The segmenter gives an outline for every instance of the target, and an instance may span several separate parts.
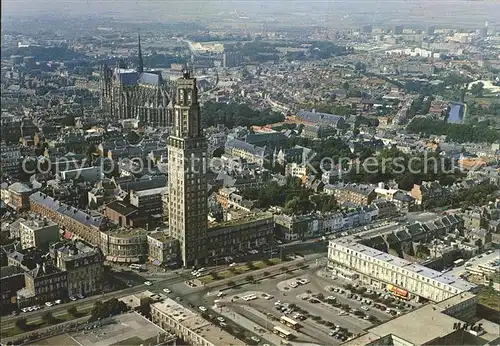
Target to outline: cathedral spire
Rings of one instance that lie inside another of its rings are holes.
[[[142,54],[141,43],[140,36],[140,32],[139,30],[138,37],[138,66],[137,71],[140,73],[142,73],[144,69],[143,59]]]

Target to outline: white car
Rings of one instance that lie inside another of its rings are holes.
[[[342,311],[338,313],[338,316],[343,316],[348,315],[348,313],[344,311]]]
[[[150,281],[147,281],[143,283],[148,286],[152,286],[154,284]]]
[[[207,308],[203,306],[199,306],[199,310],[203,312],[206,312],[207,310]]]
[[[262,296],[264,299],[269,300],[274,298],[273,296],[266,293],[263,293]]]
[[[54,304],[51,302],[46,302],[45,305],[49,307],[53,306]]]
[[[299,285],[295,282],[292,282],[288,285],[292,288],[297,288],[298,286]]]
[[[165,288],[164,287],[163,292],[168,294],[171,293],[171,290],[167,289],[169,288]]]
[[[361,305],[361,309],[365,311],[368,311],[369,309],[369,307],[363,305],[362,307]]]
[[[217,297],[221,298],[227,295],[225,294],[227,293],[221,292],[219,292],[217,295]]]
[[[225,322],[225,319],[222,317],[217,317],[217,320],[220,322]]]
[[[24,312],[28,312],[29,310],[29,308],[22,308],[21,311]]]
[[[57,305],[62,303],[62,301],[58,299],[57,301],[56,299],[54,303]]]
[[[68,298],[72,301],[76,301],[78,299],[76,297],[72,296],[71,296]]]
[[[251,339],[252,340],[257,343],[259,343],[261,340],[255,336],[252,336]]]
[[[191,274],[192,276],[196,276],[198,273],[198,271],[194,270],[196,271],[192,271]]]
[[[237,265],[237,263],[232,263],[228,266],[231,267],[236,267]]]

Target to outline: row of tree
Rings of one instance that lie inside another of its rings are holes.
[[[446,135],[448,141],[461,143],[470,142],[478,143],[483,142],[493,143],[500,140],[500,132],[485,125],[486,124],[478,123],[477,125],[471,124],[458,124],[448,123],[443,120],[437,120],[425,118],[415,118],[407,125],[407,130],[411,133],[419,133],[424,136],[435,135]]]
[[[231,128],[237,126],[247,126],[256,125],[260,126],[272,123],[280,122],[284,120],[284,116],[281,114],[268,109],[261,110],[251,109],[248,105],[231,103],[230,104],[211,102],[206,102],[201,110],[201,123],[204,128],[220,124],[225,124],[226,126]]]
[[[410,190],[414,184],[419,184],[423,181],[430,181],[437,180],[444,185],[450,185],[462,176],[458,170],[453,170],[451,160],[440,156],[438,153],[432,153],[406,154],[394,148],[383,150],[371,160],[367,161],[363,164],[348,166],[349,170],[344,178],[345,181],[360,183],[369,183],[374,184],[383,181],[395,180],[403,190]]]

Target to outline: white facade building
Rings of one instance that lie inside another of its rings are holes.
[[[59,174],[62,180],[64,181],[77,179],[81,177],[85,182],[99,182],[102,178],[102,166],[94,166],[92,167],[87,167],[70,170],[62,171]]]
[[[330,241],[328,252],[329,268],[343,272],[347,270],[358,273],[362,281],[380,288],[385,288],[392,293],[404,298],[424,298],[431,301],[438,302],[460,293],[474,290],[477,286],[451,275],[447,275],[431,269],[358,243],[351,238],[343,238]]]

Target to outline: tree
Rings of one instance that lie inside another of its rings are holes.
[[[42,315],[42,319],[48,324],[54,324],[56,321],[55,317],[53,315],[49,310]]]
[[[74,317],[77,317],[78,316],[78,312],[76,306],[71,306],[71,307],[67,309],[68,314]]]
[[[246,281],[253,283],[255,282],[255,279],[253,275],[247,275],[245,278]]]
[[[475,245],[479,247],[477,248],[482,248],[482,240],[480,239],[478,239],[475,241]]]
[[[151,306],[152,300],[148,297],[146,298],[141,300],[140,305],[138,309],[140,313],[141,314],[147,318],[151,318]]]
[[[227,282],[227,286],[231,288],[235,286],[237,284],[233,281],[231,280]]]
[[[480,82],[478,82],[473,85],[470,90],[471,94],[475,96],[482,96],[484,89],[484,83]]]
[[[138,143],[141,139],[141,136],[135,131],[131,131],[127,133],[126,138],[129,143],[134,145]]]
[[[128,310],[127,306],[124,302],[119,300],[115,298],[113,298],[105,302],[97,301],[94,305],[93,309],[91,311],[91,315],[89,319],[90,322],[95,321],[99,319],[108,317],[110,316],[119,314]]]
[[[26,330],[28,326],[27,323],[27,319],[24,317],[18,317],[15,321],[15,326],[22,330]]]
[[[350,87],[348,82],[347,81],[342,84],[342,88],[347,91],[349,88]]]

